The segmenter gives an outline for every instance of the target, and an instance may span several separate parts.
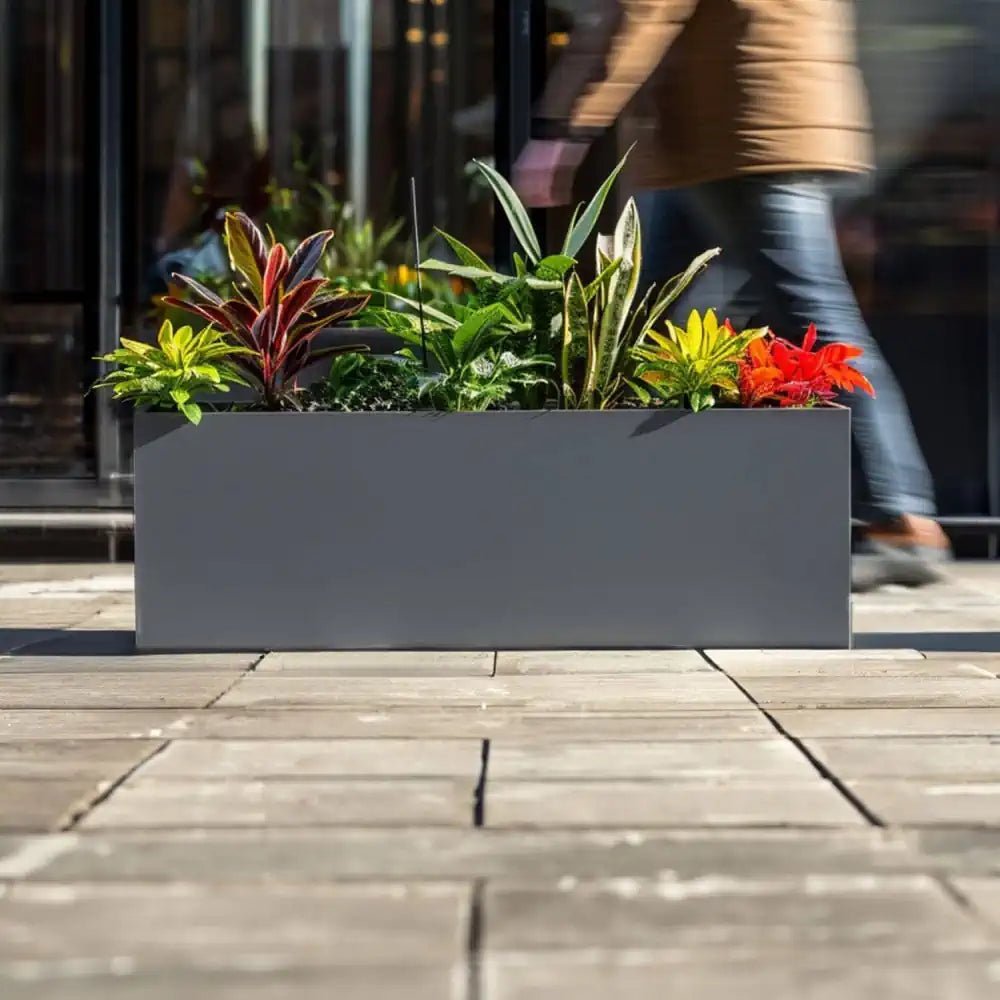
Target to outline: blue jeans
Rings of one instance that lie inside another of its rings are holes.
[[[744,272],[735,299],[755,305],[757,314],[780,335],[798,341],[810,323],[816,323],[820,341],[840,341],[864,349],[857,365],[877,389],[875,399],[861,393],[845,394],[843,401],[851,407],[854,433],[874,518],[891,518],[904,513],[927,516],[935,514],[933,484],[913,428],[902,392],[865,322],[844,271],[837,240],[830,191],[823,173],[743,176],[672,193],[699,221],[723,249],[724,257]]]

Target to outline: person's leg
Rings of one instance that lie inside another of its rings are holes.
[[[763,303],[765,319],[778,334],[796,341],[811,322],[816,324],[821,340],[845,342],[865,351],[857,365],[877,389],[875,398],[860,393],[846,394],[876,522],[871,535],[881,549],[890,545],[887,555],[904,554],[907,558],[904,566],[879,566],[882,577],[888,572],[902,583],[922,583],[936,576],[928,564],[947,551],[947,541],[933,519],[935,508],[931,477],[918,444],[900,388],[865,323],[843,269],[836,236],[830,196],[821,175],[772,175],[740,178],[703,186],[692,192],[693,202],[722,240],[724,249],[736,256],[753,277]]]
[[[695,210],[686,190],[645,190],[636,196],[641,218],[643,241],[642,290],[646,290],[650,284],[660,285],[683,271],[694,257],[720,241],[715,232],[706,232],[704,221]],[[735,326],[749,326],[749,320],[760,311],[759,296],[754,295],[749,274],[737,264],[734,255],[726,254],[709,268],[671,307],[669,318],[684,324],[690,310],[712,308],[719,315],[730,319]]]

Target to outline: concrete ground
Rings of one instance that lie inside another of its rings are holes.
[[[956,567],[952,581],[925,591],[880,593],[857,602],[858,650],[834,654],[744,651],[602,653],[134,655],[128,567],[0,567],[0,996],[7,1000],[259,1000],[292,997],[346,1000],[607,1000],[980,1000],[1000,996],[1000,563]]]

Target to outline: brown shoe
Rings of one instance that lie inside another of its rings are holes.
[[[866,533],[864,551],[852,558],[852,591],[858,593],[870,591],[882,586],[893,584],[909,587],[918,587],[938,582],[944,577],[943,566],[952,559],[950,543],[940,526],[931,519],[909,515],[904,515],[895,521],[873,526]]]
[[[930,518],[907,515],[903,515],[895,520],[869,526],[865,536],[869,541],[883,544],[923,549],[936,549],[950,552],[950,544],[946,535],[938,523]]]

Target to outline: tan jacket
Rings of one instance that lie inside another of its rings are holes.
[[[569,46],[552,73],[538,113],[554,132],[594,132],[612,124],[642,87],[642,99],[636,102],[639,147],[636,151],[636,181],[643,187],[684,186],[741,174],[806,170],[863,171],[870,165],[868,109],[861,74],[855,63],[853,0],[590,0],[593,15],[582,14]]]

